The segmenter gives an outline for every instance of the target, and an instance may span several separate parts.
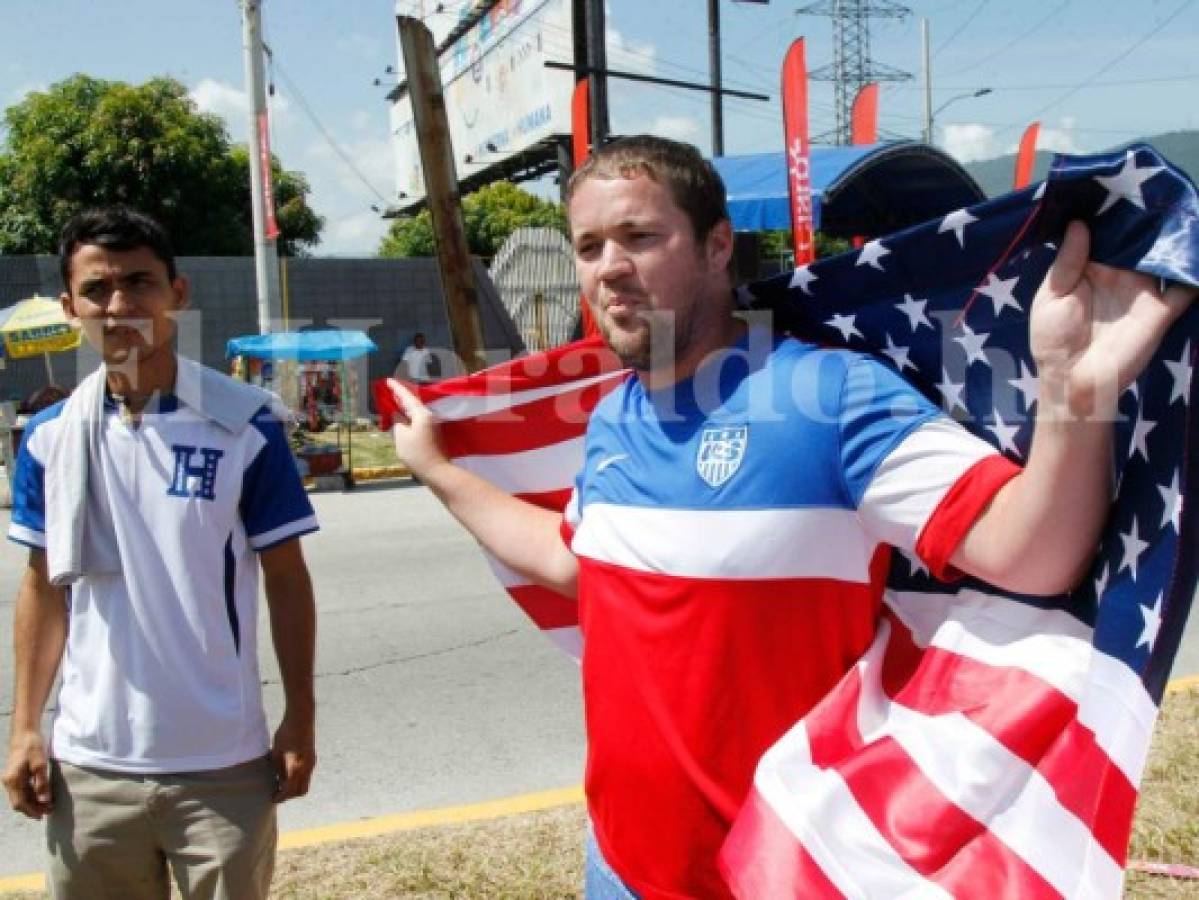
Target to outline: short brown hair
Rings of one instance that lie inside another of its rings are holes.
[[[650,178],[667,189],[676,205],[687,215],[697,240],[704,240],[716,224],[729,218],[724,184],[715,169],[694,146],[664,138],[643,134],[623,138],[601,147],[576,170],[568,182],[565,200],[568,211],[570,202],[579,186],[589,178],[630,178],[641,174]]]
[[[118,204],[85,210],[73,217],[64,227],[60,235],[59,248],[60,271],[65,291],[70,292],[70,271],[73,254],[83,245],[96,245],[109,250],[128,251],[146,247],[165,265],[169,282],[177,278],[175,255],[170,238],[164,226],[151,216],[124,205]]]

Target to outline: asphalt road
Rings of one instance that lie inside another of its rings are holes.
[[[312,494],[323,530],[303,540],[318,599],[318,767],[309,796],[282,806],[279,826],[286,831],[405,811],[462,804],[580,783],[584,751],[577,666],[536,632],[503,594],[474,545],[423,487],[361,485],[355,492]],[[12,700],[11,617],[24,550],[0,539],[0,730],[5,748]],[[0,808],[0,876],[36,871],[41,867],[42,827],[8,812]],[[265,620],[260,648],[268,714],[277,722],[283,699]],[[0,529],[7,531],[8,513],[2,510]]]
[[[304,541],[316,588],[320,619],[318,663],[319,763],[310,796],[281,807],[281,828],[289,830],[350,821],[364,817],[473,802],[579,783],[582,776],[583,742],[577,667],[532,628],[504,597],[475,547],[425,489],[401,483],[378,483],[349,492],[312,495],[323,529]],[[25,551],[0,539],[0,733],[6,737],[11,706],[11,610]],[[0,810],[0,876],[40,869],[41,826]],[[269,715],[277,722],[282,696],[265,621],[260,652]],[[1199,673],[1199,616],[1192,616],[1174,676]],[[7,532],[8,512],[0,509],[0,533]]]

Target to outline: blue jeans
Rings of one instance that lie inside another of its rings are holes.
[[[620,878],[612,869],[605,860],[596,841],[592,828],[588,827],[586,842],[585,900],[638,900],[637,896]]]

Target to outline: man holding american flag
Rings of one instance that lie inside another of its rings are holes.
[[[729,273],[733,241],[722,182],[694,148],[654,137],[633,137],[605,146],[577,171],[568,187],[567,204],[578,275],[606,344],[633,374],[604,394],[588,421],[584,457],[564,516],[510,495],[446,455],[434,411],[393,381],[399,408],[394,438],[400,457],[512,576],[577,600],[586,646],[582,666],[589,749],[586,788],[592,825],[587,876],[588,896],[717,897],[729,895],[728,864],[717,860],[764,752],[838,684],[871,647],[879,630],[883,585],[895,550],[942,580],[966,575],[1023,595],[1061,595],[1087,574],[1110,506],[1117,404],[1193,297],[1191,289],[1089,261],[1090,232],[1081,222],[1070,223],[1029,312],[1029,337],[1037,380],[1035,431],[1022,467],[974,436],[874,357],[773,334],[756,315],[740,316]],[[881,270],[888,248],[876,241],[863,248],[855,265]],[[965,326],[959,341],[973,363],[986,338]],[[906,296],[912,331],[928,325],[921,300]],[[941,229],[946,240],[962,243],[968,213]],[[851,337],[855,320],[847,314],[828,323]],[[902,374],[905,350],[889,341],[888,355]]]

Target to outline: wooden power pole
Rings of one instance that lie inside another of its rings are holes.
[[[397,24],[421,161],[441,278],[455,352],[468,372],[482,368],[482,333],[477,292],[465,231],[453,152],[437,55],[431,32],[418,18],[397,15]]]

